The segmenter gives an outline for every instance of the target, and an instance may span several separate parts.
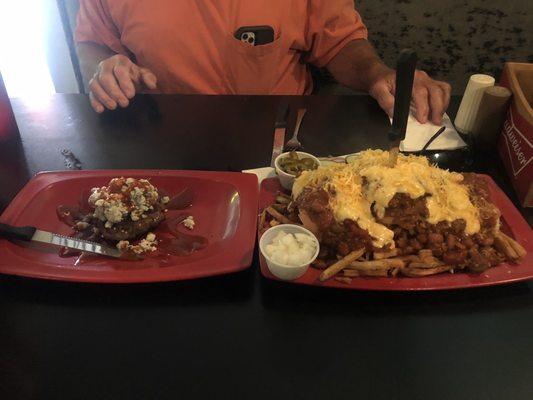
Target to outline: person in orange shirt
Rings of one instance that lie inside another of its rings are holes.
[[[368,92],[391,117],[394,101],[395,72],[382,62],[367,39],[367,30],[351,0],[201,0],[187,1],[165,0],[150,1],[130,0],[81,0],[75,35],[81,68],[89,88],[91,105],[97,112],[127,106],[137,92],[200,94],[273,94],[298,95],[311,93],[313,86],[308,64],[327,68],[338,82],[353,89]],[[416,118],[424,124],[428,119],[439,125],[449,102],[451,89],[449,84],[431,79],[424,71],[416,71],[413,93]],[[235,35],[240,27],[268,26],[274,37],[268,43],[253,45]]]

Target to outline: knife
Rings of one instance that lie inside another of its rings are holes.
[[[414,77],[417,61],[417,55],[415,51],[411,49],[404,49],[401,52],[397,61],[396,74],[396,84],[394,110],[391,130],[389,131],[388,136],[390,143],[389,164],[394,167],[399,151],[399,147],[400,143],[405,137],[410,108],[411,99]]]
[[[30,226],[18,227],[0,223],[0,238],[38,242],[44,243],[60,247],[64,247],[111,257],[121,258],[121,253],[118,249],[103,245],[94,242],[76,238],[69,237],[53,233],[40,230]]]
[[[275,167],[275,160],[283,151],[283,147],[284,147],[288,116],[289,112],[289,103],[287,98],[282,98],[282,99],[278,108],[275,125],[274,138],[273,148],[271,162],[271,167]]]

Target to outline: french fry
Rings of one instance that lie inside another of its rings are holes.
[[[336,262],[322,272],[319,278],[320,281],[325,281],[329,279],[345,268],[351,263],[356,260],[363,255],[365,251],[364,249],[360,249],[352,252],[342,259]]]
[[[342,272],[343,276],[348,277],[355,277],[360,276],[360,272],[358,270],[348,269],[344,269]]]
[[[345,284],[350,284],[352,281],[352,279],[348,277],[335,277],[334,279],[337,281],[341,282]]]
[[[283,195],[282,196],[281,194],[276,197],[276,202],[280,204],[283,204],[288,205],[290,202],[291,201],[290,197]]]
[[[516,241],[512,238],[500,231],[499,235],[501,235],[508,243],[514,250],[520,258],[523,258],[527,253],[523,246],[522,246]]]
[[[405,266],[405,262],[400,259],[395,258],[393,259],[386,259],[367,261],[354,261],[346,268],[351,269],[355,269],[359,270],[368,269],[384,269],[397,268],[401,268]]]
[[[384,277],[388,276],[388,273],[389,269],[379,269],[373,268],[371,269],[357,269],[359,270],[351,269],[346,269],[343,271],[343,275],[347,277],[368,276],[380,277]]]
[[[398,250],[396,249],[390,249],[392,250],[375,252],[374,251],[373,256],[374,260],[378,260],[385,259],[393,257],[396,257],[398,253]]]
[[[436,260],[430,260],[426,259],[419,262],[413,262],[409,263],[409,268],[417,268],[422,269],[435,268],[441,266],[443,263],[435,259]]]
[[[418,254],[421,259],[430,258],[428,257],[433,257],[433,254],[431,249],[422,249],[420,250],[419,250]]]
[[[271,207],[269,207],[264,210],[273,217],[279,222],[285,224],[293,224],[293,222],[282,214],[278,212],[278,211]]]
[[[300,210],[299,213],[299,217],[302,222],[302,225],[316,236],[318,236],[319,230],[318,226],[313,222],[305,210]]]
[[[433,268],[412,268],[408,267],[400,269],[401,274],[410,277],[420,277],[433,275],[448,271],[454,268],[450,266],[443,265],[445,266],[441,266]]]
[[[277,211],[282,214],[286,211],[287,206],[284,204],[274,204],[270,206]]]
[[[361,271],[360,272],[362,276],[383,277],[387,277],[388,275],[388,270],[370,269],[371,270],[367,270]]]
[[[269,227],[273,227],[281,224],[280,223],[278,220],[274,219],[272,220],[271,220],[269,224],[271,226]]]
[[[263,210],[260,215],[259,222],[259,226],[261,230],[265,225],[266,217],[266,210]]]
[[[437,258],[433,256],[429,257],[427,257],[422,259],[423,262],[429,263],[433,262],[435,263],[439,263],[441,266],[443,263],[443,262]]]
[[[346,277],[355,277],[360,276],[360,272],[358,270],[350,269],[344,269],[344,270],[340,272]]]
[[[505,238],[505,237],[500,234],[498,234],[494,239],[494,244],[495,248],[505,255],[507,259],[513,262],[515,262],[520,258],[516,251],[514,249]]]
[[[420,262],[421,260],[419,256],[415,255],[404,255],[406,256],[401,256],[397,257],[397,258],[406,262]]]

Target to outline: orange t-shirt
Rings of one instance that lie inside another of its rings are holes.
[[[352,0],[134,0],[81,0],[75,37],[77,42],[92,42],[106,46],[115,52],[134,57],[138,65],[151,69],[157,77],[159,90],[164,93],[245,94],[296,94],[311,93],[312,81],[306,63],[310,63],[320,67],[325,66],[349,41],[367,38],[367,30],[353,4]],[[272,43],[255,46],[242,42],[233,36],[240,27],[268,25],[274,29],[275,38]]]

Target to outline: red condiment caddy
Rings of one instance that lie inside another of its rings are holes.
[[[524,207],[533,207],[533,110],[532,106],[533,98],[533,64],[521,63],[506,63],[500,82],[502,86],[509,88],[514,95],[506,119],[503,126],[498,145],[499,152],[520,201]]]

